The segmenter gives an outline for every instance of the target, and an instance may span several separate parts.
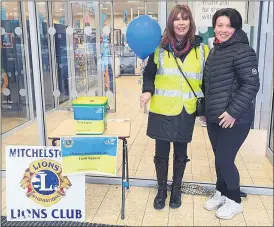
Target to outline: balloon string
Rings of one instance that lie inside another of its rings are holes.
[[[144,71],[145,65],[145,60],[143,60],[142,59],[141,70],[142,76]]]
[[[142,60],[141,67],[141,76],[138,82],[139,85],[142,85],[143,83],[143,75],[145,67],[145,60]]]

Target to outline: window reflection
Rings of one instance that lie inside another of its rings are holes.
[[[56,61],[56,69],[58,85],[59,97],[58,95],[59,105],[63,103],[69,99],[69,84],[68,65],[67,48],[66,31],[66,27],[67,21],[65,21],[66,8],[67,8],[65,3],[61,2],[52,2],[52,12],[53,28],[54,26],[56,32],[54,36],[55,45]]]
[[[38,16],[39,30],[41,49],[42,66],[44,91],[45,103],[46,110],[54,109],[53,89],[52,70],[51,72],[52,66],[51,68],[50,53],[49,35],[48,32],[49,25],[48,16],[48,4],[45,2],[38,2],[37,5],[37,12]]]

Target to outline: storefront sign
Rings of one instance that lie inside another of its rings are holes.
[[[220,9],[227,8],[233,8],[237,10],[241,14],[244,24],[245,19],[246,5],[247,1],[218,0],[205,0],[201,1],[196,1],[195,4],[195,23],[196,21],[198,27],[203,26],[212,26],[212,18],[216,11]]]
[[[118,141],[118,137],[96,136],[89,137],[87,136],[82,137],[78,136],[76,137],[67,137],[61,138],[62,164],[64,174],[73,174],[92,173],[106,175],[116,175],[117,170],[116,169],[117,157]]]
[[[64,176],[61,164],[60,148],[56,147],[30,146],[6,146],[6,189],[7,219],[9,221],[58,221],[85,221],[85,179],[84,175],[70,176]]]

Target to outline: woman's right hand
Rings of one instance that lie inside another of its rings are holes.
[[[151,98],[151,93],[149,92],[144,92],[140,97],[140,106],[143,107]]]

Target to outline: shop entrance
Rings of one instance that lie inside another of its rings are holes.
[[[137,84],[138,80],[132,84],[123,78],[131,80],[132,76],[141,74],[140,62],[128,46],[126,40],[126,26],[133,19],[139,15],[146,14],[157,20],[164,30],[166,19],[171,9],[176,3],[187,3],[193,12],[197,23],[197,34],[204,37],[205,43],[211,45],[214,34],[211,25],[207,25],[211,21],[199,19],[205,7],[190,1],[155,1],[149,2],[143,1],[82,1],[56,1],[40,2],[28,1],[12,3],[8,2],[2,3],[1,33],[2,49],[1,67],[2,73],[1,89],[2,105],[2,125],[5,133],[16,127],[12,134],[7,135],[3,144],[49,145],[48,136],[63,120],[73,118],[72,105],[72,100],[79,96],[105,95],[109,97],[111,112],[117,111],[116,117],[124,117],[132,119],[133,127],[132,140],[130,144],[130,176],[137,179],[145,177],[146,181],[136,180],[139,185],[148,182],[153,185],[155,176],[153,163],[154,141],[149,140],[145,134],[147,117],[139,107],[139,96],[141,88]],[[257,144],[258,137],[255,131],[242,148],[237,160],[237,165],[242,168],[240,172],[243,185],[273,187],[273,180],[271,175],[272,167],[265,158],[265,144]],[[198,123],[195,132],[195,137],[190,150],[191,161],[188,167],[185,180],[195,182],[207,182],[211,184],[215,182],[215,175],[213,155],[205,129]],[[258,4],[254,2],[235,2],[237,9],[241,9],[244,20],[244,28],[247,33],[251,44],[255,49],[258,42],[257,8]],[[273,153],[273,119],[272,121],[269,150]],[[132,109],[120,107],[123,101],[123,106],[130,105],[136,105]],[[17,127],[27,122],[31,123],[29,127]],[[119,92],[116,88],[119,80],[123,82],[119,84]],[[120,100],[120,106],[116,105],[116,100]],[[39,97],[39,92],[41,98],[37,101],[34,97]],[[111,179],[103,178],[107,183]]]

